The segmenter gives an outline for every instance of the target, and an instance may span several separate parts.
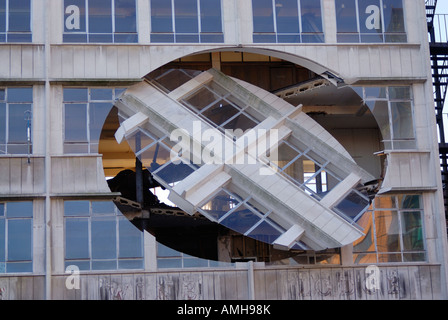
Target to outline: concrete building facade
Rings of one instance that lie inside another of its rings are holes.
[[[424,0],[40,0],[2,0],[0,6],[0,299],[218,299],[446,299],[448,295],[447,236]]]

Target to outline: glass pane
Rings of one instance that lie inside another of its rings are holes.
[[[15,262],[13,263],[8,263],[6,264],[7,272],[10,273],[31,272],[32,272],[32,262],[18,262],[20,263]]]
[[[65,0],[64,3],[65,12],[64,13],[64,32],[86,32],[86,10],[85,6],[86,0]]]
[[[99,143],[101,133],[106,119],[110,112],[113,106],[113,103],[91,103],[90,106],[90,143]]]
[[[145,150],[139,157],[141,162],[151,173],[167,162],[170,161],[170,150],[165,147],[163,143],[158,143]]]
[[[195,171],[192,167],[182,162],[178,164],[171,163],[154,173],[157,177],[164,181],[167,185],[174,186],[178,182],[183,180]]]
[[[367,101],[366,103],[375,118],[376,121],[381,131],[383,140],[390,140],[391,136],[389,118],[388,104],[387,101]]]
[[[405,100],[410,100],[411,98],[411,87],[389,87],[389,99],[392,100],[398,100],[396,99]]]
[[[113,270],[117,269],[117,262],[116,260],[108,261],[98,260],[100,261],[94,260],[92,262],[92,270]]]
[[[155,142],[155,140],[151,137],[150,137],[145,133],[139,130],[137,130],[137,131],[128,136],[126,136],[126,140],[129,145],[134,152],[135,153],[137,153],[151,144]]]
[[[0,32],[6,32],[6,0],[0,0]]]
[[[113,99],[113,89],[97,88],[95,89],[91,89],[90,92],[90,100],[101,101],[112,101]]]
[[[336,12],[337,32],[358,32],[356,13],[356,5],[355,0],[336,0]]]
[[[89,216],[90,214],[90,205],[89,201],[65,201],[64,204],[64,215],[67,216]]]
[[[76,142],[87,141],[87,129],[88,131],[87,122],[87,104],[65,104],[65,142]]]
[[[5,234],[6,228],[6,224],[5,219],[0,219],[0,263],[4,263],[6,260],[6,246],[5,248],[6,241],[5,236],[6,238],[6,232]],[[1,269],[1,265],[0,268],[0,273],[2,273]]]
[[[272,0],[252,0],[252,1],[254,32],[275,32],[274,28],[273,9]]]
[[[19,31],[25,32],[30,31],[30,0],[9,0],[9,27],[8,31],[13,32],[21,32]]]
[[[220,223],[223,225],[239,233],[243,234],[255,224],[260,220],[260,217],[253,212],[245,205],[242,205],[239,207]]]
[[[8,220],[8,261],[17,261],[32,260],[32,219],[23,219],[17,220],[11,219],[13,220]]]
[[[91,225],[92,247],[92,259],[114,259],[117,257],[116,240],[116,222],[114,217],[109,219],[92,219]]]
[[[96,0],[94,1],[89,1],[89,33],[112,33],[112,15],[111,0]]]
[[[115,206],[113,202],[111,201],[92,201],[92,214],[100,214],[115,215]]]
[[[136,32],[136,0],[115,0],[115,32]]]
[[[118,269],[143,269],[144,267],[143,263],[143,259],[134,259],[130,260],[126,259],[127,260],[119,260],[118,263]]]
[[[392,127],[393,127],[393,140],[408,139],[413,139],[414,135],[413,120],[412,107],[410,102],[391,102]]]
[[[402,0],[383,0],[383,8],[384,16],[385,32],[391,33],[398,32],[405,32],[404,17]]]
[[[365,198],[358,193],[352,190],[336,207],[340,211],[345,214],[344,215],[353,220],[362,212],[368,207],[369,203],[368,199]]]
[[[223,190],[222,190],[208,202],[200,208],[205,212],[207,216],[211,217],[217,220],[217,221],[229,211],[236,207],[240,202],[240,201],[237,197],[230,194]]]
[[[202,113],[203,115],[204,116],[215,124],[219,126],[234,116],[238,113],[238,109],[236,108],[225,100],[220,100],[214,104]]]
[[[276,0],[275,9],[276,7],[277,29],[277,33],[299,33],[300,31],[298,13],[298,9],[297,0]]]
[[[31,104],[9,104],[9,130],[8,143],[22,143],[27,141],[27,120],[25,120],[27,113],[33,110]]]
[[[397,196],[397,199],[399,207],[405,209],[418,209],[422,208],[419,195],[400,195],[402,196]]]
[[[374,252],[377,250],[375,249],[374,236],[373,219],[372,212],[368,212],[360,218],[356,223],[362,228],[365,235],[360,238],[353,243],[353,252]]]
[[[129,221],[126,219],[119,219],[119,258],[137,258],[142,257],[142,232]]]
[[[322,25],[322,21],[321,6],[320,1],[312,0],[300,0],[301,8],[302,30],[303,33],[319,33],[323,31]]]
[[[175,28],[177,33],[198,33],[198,15],[197,0],[174,0],[175,12]]]
[[[157,243],[157,257],[180,257],[181,255],[181,253],[171,248],[160,243]]]
[[[88,223],[88,219],[84,218],[67,218],[65,221],[65,259],[85,259],[89,258],[89,238]]]
[[[151,20],[152,32],[173,32],[172,19],[172,12],[171,1],[163,0],[151,0]]]
[[[358,5],[360,25],[360,33],[381,33],[382,29],[381,8],[379,0],[358,0]]]
[[[0,144],[2,144],[6,143],[6,104],[4,103],[0,103]]]
[[[201,24],[201,32],[222,32],[221,4],[221,0],[200,0]]]
[[[80,88],[64,88],[63,93],[63,98],[64,102],[87,102],[88,100],[88,89]]]
[[[271,152],[271,157],[270,155],[269,160],[275,164],[281,169],[285,166],[296,157],[299,155],[299,151],[293,148],[289,145],[285,143],[283,143],[278,147],[276,152]]]
[[[269,223],[266,221],[261,222],[256,228],[249,233],[248,236],[257,240],[260,241],[271,244],[281,235],[281,232],[275,228]]]
[[[33,89],[31,88],[8,88],[7,91],[7,101],[10,103],[18,102],[16,103],[22,103],[26,102],[31,103],[33,102]]]
[[[0,204],[0,217],[4,217],[5,215],[5,204],[1,203]]]
[[[201,111],[206,107],[218,99],[220,99],[219,95],[211,91],[207,88],[201,88],[201,89],[186,99],[185,100],[187,106],[191,105],[198,110],[192,110],[196,112]]]
[[[7,217],[10,218],[22,218],[33,217],[33,203],[32,201],[28,201],[26,202],[8,202],[7,205]]]
[[[401,215],[403,239],[403,251],[420,251],[424,250],[424,241],[423,234],[422,217],[421,212],[402,212]]]
[[[391,196],[382,196],[380,197],[376,197],[375,200],[375,206],[376,208],[391,209],[396,208],[395,197]]]
[[[258,123],[254,121],[243,114],[242,113],[225,124],[222,126],[226,129],[233,130],[241,129],[239,130],[245,131],[254,128],[257,124]]]
[[[375,229],[377,241],[377,248],[378,252],[400,252],[400,244],[399,229],[398,215],[396,211],[375,211]]]

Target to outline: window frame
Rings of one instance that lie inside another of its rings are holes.
[[[66,10],[69,5],[65,6],[65,0],[62,7],[63,26],[62,35],[63,39],[63,43],[103,43],[124,44],[139,43],[138,9],[138,5],[137,0],[135,0],[135,32],[116,32],[116,0],[111,0],[111,33],[106,33],[98,32],[94,33],[90,32],[89,7],[89,0],[81,0],[84,1],[85,11],[85,17],[80,17],[80,19],[84,20],[85,26],[85,31],[67,31],[65,23],[68,17]],[[120,41],[116,38],[122,35],[127,35],[133,37],[133,39],[129,41]],[[110,36],[111,41],[102,41],[93,39],[95,36],[102,37]],[[85,36],[85,39],[79,39],[73,40],[69,39],[70,35]]]
[[[206,0],[196,0],[196,4],[197,32],[185,33],[176,31],[176,11],[175,0],[165,0],[167,1],[171,1],[171,31],[153,31],[153,26],[152,22],[153,18],[153,2],[150,0],[150,16],[151,20],[150,29],[151,27],[150,33],[151,43],[224,43],[224,35],[223,4],[221,0],[219,9],[220,17],[220,32],[203,32],[203,21],[201,17],[201,1],[208,1]],[[216,40],[210,41],[205,40],[211,36],[216,37]],[[193,37],[197,37],[197,41],[189,41],[188,38],[193,39]],[[185,37],[185,41],[181,39]]]
[[[65,267],[72,265],[78,266],[80,270],[87,271],[110,270],[142,270],[145,268],[144,255],[144,237],[143,233],[135,227],[135,231],[139,232],[140,242],[140,251],[141,255],[137,257],[120,257],[120,244],[122,239],[120,236],[120,223],[124,221],[130,224],[131,222],[125,217],[122,214],[112,201],[110,200],[114,208],[114,212],[101,213],[97,212],[93,212],[93,203],[106,203],[110,201],[106,200],[89,200],[81,199],[79,200],[64,200],[64,261]],[[115,235],[115,242],[113,250],[115,250],[115,258],[94,258],[93,254],[94,248],[93,249],[94,223],[102,220],[108,221],[114,223]],[[67,237],[68,233],[67,228],[67,222],[71,220],[79,220],[83,219],[87,224],[87,232],[88,236],[87,243],[87,256],[72,258],[67,258],[67,249],[68,241]],[[89,212],[69,214],[66,213],[66,203],[70,202],[88,202]],[[141,268],[129,268],[119,265],[128,261],[140,263]],[[114,264],[114,268],[96,268],[93,264],[106,263]]]
[[[0,212],[0,221],[3,221],[4,235],[3,244],[0,240],[0,244],[4,245],[3,252],[5,257],[0,257],[0,274],[21,273],[32,273],[34,268],[34,261],[33,257],[34,249],[33,242],[34,244],[34,229],[33,225],[34,221],[34,206],[33,201],[7,201],[3,202],[0,202],[1,206],[0,207],[4,212]],[[30,225],[29,244],[29,259],[21,260],[10,259],[9,255],[10,251],[9,245],[11,240],[9,237],[9,224],[14,221],[29,221]],[[8,206],[12,203],[26,203],[31,205],[31,211],[29,215],[9,216],[8,211]],[[22,271],[8,271],[8,266],[22,264],[28,264],[28,270]]]
[[[10,31],[10,9],[9,2],[15,0],[5,0],[5,31],[0,31],[0,43],[33,43],[33,2],[34,1],[30,0],[29,5],[29,31]],[[10,40],[10,38],[14,38],[15,34],[19,36],[16,40]],[[19,39],[21,37],[26,37],[26,39]],[[4,39],[1,37],[4,36]]]
[[[252,0],[252,7],[253,29],[253,43],[325,43],[325,37],[323,9],[322,0],[318,0],[320,8],[320,17],[321,21],[320,26],[322,30],[319,32],[304,32],[304,21],[302,13],[302,5],[301,0],[297,0],[297,21],[299,29],[299,33],[291,33],[287,32],[283,33],[277,31],[279,26],[276,9],[277,5],[276,0],[270,0],[272,3],[272,32],[260,32],[255,30],[255,17],[254,11],[255,7],[254,4],[257,0]],[[282,41],[280,37],[290,37],[293,36],[300,41]],[[269,37],[270,41],[262,41],[262,39],[266,39],[266,37]],[[319,40],[312,41],[317,38]],[[261,40],[257,40],[258,37]],[[305,39],[310,38],[307,40]]]

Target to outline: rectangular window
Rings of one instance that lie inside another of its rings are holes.
[[[125,89],[103,88],[65,88],[63,92],[65,129],[64,130],[64,153],[68,154],[85,153],[98,153],[98,149],[100,137],[103,125],[113,106],[115,100]]]
[[[31,0],[0,0],[0,42],[32,42],[31,23]]]
[[[0,273],[33,272],[32,253],[33,223],[33,204],[30,200],[26,202],[12,202],[0,203]]]
[[[143,233],[128,221],[115,206],[112,201],[93,201],[82,200],[78,201],[64,201],[65,229],[65,265],[77,265],[80,270],[107,270],[130,269],[143,269]]]
[[[365,235],[354,243],[354,263],[359,264],[426,261],[426,253],[423,226],[423,211],[422,207],[421,196],[417,195],[398,195],[394,196],[384,196],[376,197],[369,209],[364,215],[358,224],[364,228]]]
[[[404,23],[404,12],[402,0],[335,0],[336,9],[337,31],[338,42],[343,43],[348,43],[352,42],[357,43],[381,43],[406,42],[407,38]]]
[[[252,40],[256,43],[320,43],[324,42],[321,6],[321,2],[314,0],[253,0],[252,3],[254,32]]]
[[[11,87],[7,88],[0,88],[0,155],[5,154],[32,154],[32,137],[31,133],[32,121],[33,97],[33,89],[30,87]]]
[[[136,0],[64,0],[64,33],[63,38],[64,42],[83,43],[138,43],[136,15]]]
[[[170,43],[222,43],[224,40],[222,30],[221,0],[151,0],[151,42]]]
[[[415,149],[416,145],[414,125],[413,106],[412,92],[411,87],[404,86],[398,87],[376,87],[354,88],[359,94],[377,122],[382,135],[384,146],[386,150],[409,149]]]

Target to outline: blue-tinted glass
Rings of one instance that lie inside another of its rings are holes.
[[[87,118],[87,104],[65,104],[65,142],[82,142],[87,141],[87,125],[88,127]]]
[[[272,0],[252,0],[252,1],[254,32],[274,32]]]
[[[184,264],[184,268],[193,268],[208,267],[208,260],[198,258],[190,257],[188,258],[184,258],[183,260]]]
[[[366,198],[362,197],[356,192],[352,191],[335,207],[340,211],[347,217],[351,219],[355,219],[360,213],[367,209],[369,202]]]
[[[163,0],[151,0],[151,27],[152,25],[151,32],[173,32],[172,9],[171,5],[171,1]],[[152,39],[156,42],[165,42],[160,39]]]
[[[136,0],[115,0],[115,32],[136,32]]]
[[[6,252],[5,247],[6,241],[5,237],[6,235],[5,230],[6,232],[6,224],[5,219],[0,219],[0,263],[5,262],[6,260],[6,255],[5,257]],[[1,269],[0,272],[1,274]]]
[[[93,1],[89,1],[89,33],[112,33],[112,13],[111,0],[97,0]]]
[[[222,33],[220,34],[201,34],[200,37],[200,42],[203,43],[220,43],[224,42],[224,37]]]
[[[86,1],[84,0],[64,0],[64,32],[86,32],[86,9],[85,5]]]
[[[30,31],[30,0],[9,0],[9,27],[8,32],[25,32]]]
[[[151,37],[151,42],[156,43],[170,43],[174,42],[174,34],[152,34]]]
[[[300,33],[299,23],[298,12],[297,0],[276,0],[276,5],[277,31],[279,33]]]
[[[8,218],[17,218],[21,217],[22,218],[33,217],[33,202],[29,201],[25,202],[8,202],[7,205],[7,213],[6,213]]]
[[[129,34],[123,33],[121,34],[115,34],[114,37],[114,42],[117,43],[137,43],[138,41],[138,36],[136,33],[132,34]]]
[[[6,97],[6,90],[4,89],[0,89],[0,101],[5,101]]]
[[[68,43],[66,42],[76,43],[80,43],[87,42],[87,35],[85,34],[64,34],[63,37],[63,42]]]
[[[113,202],[111,201],[92,201],[92,214],[115,214],[115,206]]]
[[[117,269],[117,265],[116,260],[108,261],[98,260],[100,261],[92,261],[92,270],[113,270]]]
[[[99,142],[101,133],[106,119],[110,112],[113,106],[113,103],[90,103],[90,141],[93,143]]]
[[[160,170],[155,173],[155,175],[168,184],[173,184],[180,181],[184,179],[191,174],[194,170],[189,166],[183,163],[179,164],[175,164],[171,163],[167,165],[167,166]]]
[[[197,0],[175,0],[174,4],[175,8],[175,28],[177,33],[198,33],[198,15]]]
[[[142,232],[129,221],[126,219],[119,219],[119,258],[137,258],[142,257]]]
[[[143,269],[144,265],[143,264],[143,259],[127,259],[123,260],[119,260],[118,263],[118,269]]]
[[[88,218],[67,218],[65,222],[65,259],[85,259],[89,258],[89,243],[88,222]]]
[[[111,34],[89,34],[88,37],[88,42],[95,43],[112,43],[113,41],[113,35]]]
[[[170,258],[166,259],[158,259],[157,262],[157,267],[161,269],[168,268],[181,268],[182,266],[182,259],[175,259]]]
[[[382,29],[381,8],[379,0],[358,0],[359,19],[360,29],[360,33],[381,33]],[[373,43],[373,40],[369,41]],[[366,40],[361,42],[367,42]]]
[[[5,213],[5,204],[1,203],[0,204],[0,217],[4,217]]]
[[[81,270],[90,270],[90,260],[71,260],[65,262],[65,268],[66,268],[71,265],[74,265],[78,267],[80,271]]]
[[[6,0],[0,0],[0,32],[6,32]]]
[[[300,0],[301,8],[302,32],[307,33],[309,32],[314,33],[319,33],[323,31],[322,22],[322,17],[321,6],[320,1],[312,0]]]
[[[383,8],[384,16],[385,32],[391,33],[398,32],[405,32],[403,5],[402,0],[383,0]]]
[[[91,226],[91,231],[92,259],[117,259],[116,238],[116,223],[115,218],[99,219],[92,219]]]
[[[64,204],[64,215],[67,216],[89,216],[90,214],[90,208],[89,201],[65,201]]]
[[[14,219],[8,221],[8,261],[24,261],[32,259],[32,219],[20,219],[16,220]]]
[[[0,144],[2,144],[6,142],[6,104],[4,103],[0,103]]]
[[[358,32],[357,22],[356,5],[355,0],[336,0],[335,4],[336,6],[336,12],[337,32]]]
[[[26,116],[28,112],[32,111],[32,106],[28,104],[9,104],[9,115],[8,119],[9,127],[8,143],[23,143],[27,141],[27,120],[25,120]]]
[[[32,262],[12,262],[14,263],[8,262],[10,263],[6,263],[7,272],[10,273],[30,272],[32,272]]]
[[[201,22],[201,32],[222,32],[221,4],[221,0],[203,0],[200,2]],[[210,42],[212,41],[207,41]]]
[[[275,228],[269,223],[265,221],[261,222],[256,228],[249,233],[248,236],[257,240],[260,241],[271,244],[272,244],[281,234],[282,233]]]
[[[31,33],[9,33],[8,36],[8,42],[14,43],[25,42],[30,42],[32,41],[32,37]]]
[[[243,205],[239,207],[220,223],[224,224],[223,225],[239,233],[243,234],[250,228],[260,220],[260,217],[254,213],[247,207]]]
[[[90,92],[90,100],[100,100],[104,101],[105,100],[112,101],[113,99],[113,89],[91,89]]]
[[[157,243],[157,257],[180,257],[181,255],[181,253],[160,243]]]
[[[64,88],[63,93],[63,98],[64,102],[87,102],[88,100],[88,89],[82,88]]]
[[[10,103],[18,102],[22,103],[27,102],[32,103],[33,101],[33,90],[30,86],[30,88],[8,88],[7,95],[7,101]]]

